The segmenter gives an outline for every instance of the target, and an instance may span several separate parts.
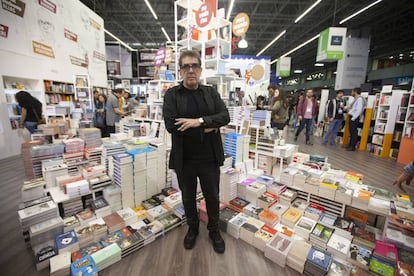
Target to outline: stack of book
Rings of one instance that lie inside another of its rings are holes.
[[[50,240],[54,240],[55,237],[60,234],[64,232],[63,221],[61,217],[56,217],[51,219],[32,225],[29,229],[30,239],[30,243],[32,248],[39,244],[43,243]]]
[[[77,181],[75,182],[69,183],[64,187],[66,187],[65,192],[70,198],[77,197],[88,194],[90,193],[88,181],[84,179],[84,180]]]
[[[142,206],[147,210],[148,210],[157,206],[161,204],[156,200],[152,198],[149,198],[143,201],[142,202]]]
[[[337,217],[337,218],[334,225],[335,230],[335,234],[336,234],[349,239],[352,240],[353,238],[352,234],[355,225],[353,221],[349,219],[346,219],[341,217]]]
[[[157,152],[154,148],[148,147],[146,148],[147,156],[147,161],[146,159],[147,165],[146,187],[146,196],[149,197],[155,194],[159,191],[158,182],[159,184],[159,177],[158,177],[160,174],[157,167]]]
[[[305,185],[306,181],[309,176],[309,174],[307,171],[303,170],[297,170],[299,171],[295,174],[293,182],[293,187],[298,189],[303,190],[305,189]]]
[[[83,166],[81,171],[82,175],[85,179],[90,179],[95,178],[106,175],[107,174],[107,170],[105,166],[101,165],[96,165],[86,166],[87,165]]]
[[[89,227],[93,237],[94,242],[99,242],[107,233],[108,228],[107,227],[104,220],[102,218],[98,218],[94,220],[89,222]]]
[[[243,213],[239,213],[229,221],[227,228],[227,233],[237,239],[239,239],[240,235],[240,229],[244,223],[248,222],[247,221],[250,217],[247,215]]]
[[[277,182],[272,182],[271,184],[267,185],[267,191],[273,194],[279,195],[284,192],[287,188],[288,187],[284,184]]]
[[[76,182],[74,181],[79,181],[83,179],[83,176],[79,173],[73,173],[75,174],[65,175],[64,175],[56,177],[56,184],[60,189],[65,190],[66,188],[65,186],[69,183]]]
[[[64,252],[68,252],[70,253],[79,250],[79,247],[78,238],[75,232],[76,231],[71,230],[73,231],[66,232],[57,236],[56,235],[55,241],[58,252],[60,254]]]
[[[267,210],[275,204],[277,203],[277,195],[266,191],[257,199],[257,206]]]
[[[154,241],[159,237],[164,234],[164,231],[163,224],[156,220],[154,221],[149,223],[139,229],[138,230],[139,234],[144,238],[144,245],[146,245]]]
[[[104,141],[102,149],[101,162],[100,162],[108,171],[109,167],[109,162],[112,158],[112,156],[116,154],[125,152],[126,149],[124,144],[119,142],[113,141]]]
[[[229,221],[233,218],[239,213],[233,210],[228,207],[225,207],[224,209],[220,211],[219,218],[219,229],[224,232],[227,232],[227,229]]]
[[[80,197],[76,197],[62,202],[62,207],[63,215],[66,216],[71,216],[83,210],[83,205],[82,198]]]
[[[220,199],[224,202],[228,202],[232,199],[236,197],[237,197],[237,193],[238,183],[240,176],[240,171],[232,168],[220,174]]]
[[[119,186],[112,184],[113,185],[106,186],[103,191],[103,195],[105,199],[108,203],[110,205],[112,213],[113,212],[115,212],[121,209],[122,209],[121,194],[121,189]]]
[[[312,247],[308,253],[307,259],[305,265],[304,274],[306,275],[317,276],[321,276],[326,275],[330,268],[332,261],[332,257],[330,253],[318,249],[314,247]]]
[[[398,253],[397,249],[395,245],[380,241],[376,241],[376,245],[370,260],[369,269],[374,272],[381,275],[387,275],[394,276],[396,270],[398,258]]]
[[[131,235],[127,237],[124,237],[121,241],[117,242],[121,249],[121,257],[123,258],[136,251],[140,249],[144,246],[144,240],[142,236],[138,233],[138,231],[130,226],[127,226],[127,229],[130,231]]]
[[[101,271],[107,267],[108,267],[121,260],[121,249],[116,242],[92,254],[91,256],[94,261],[96,265],[98,273],[100,271]]]
[[[362,274],[358,274],[358,272],[356,268],[347,262],[343,260],[337,259],[334,257],[333,256],[331,265],[327,275],[332,276],[342,276],[351,275],[351,272],[355,273],[353,274],[356,275],[360,275]]]
[[[247,187],[252,184],[255,183],[256,180],[252,178],[247,178],[238,182],[237,187],[237,197],[244,198],[246,198],[247,192]]]
[[[292,187],[293,185],[295,176],[298,171],[296,168],[288,167],[289,168],[285,168],[280,174],[280,181],[281,183],[287,185],[285,186]]]
[[[35,176],[35,171],[33,167],[31,151],[31,148],[37,145],[40,145],[44,143],[43,141],[39,140],[27,140],[29,141],[24,141],[21,145],[21,152],[23,160],[24,169],[26,177],[29,179],[37,178]],[[37,177],[38,178],[42,176],[40,171]]]
[[[152,221],[154,221],[162,217],[171,212],[162,205],[159,205],[147,210],[147,217]]]
[[[263,210],[259,215],[259,219],[264,222],[267,226],[272,227],[274,227],[279,221],[279,216],[271,211],[267,210]]]
[[[175,228],[181,225],[181,220],[178,216],[171,212],[167,214],[158,219],[159,222],[163,225],[164,233],[166,233]]]
[[[152,196],[153,200],[154,199],[161,204],[164,203],[166,196],[161,192],[159,193],[158,193]]]
[[[37,178],[26,181],[24,181],[23,184],[21,191],[22,199],[23,202],[25,202],[40,198],[44,196],[45,194],[44,188],[46,185],[46,181],[42,178]]]
[[[367,210],[368,208],[369,202],[371,197],[371,193],[368,191],[364,189],[356,189],[354,192],[352,200],[352,206],[358,208],[362,210]]]
[[[256,232],[264,226],[264,222],[261,221],[252,217],[250,217],[242,226],[240,229],[240,233],[239,238],[244,241],[250,244],[250,245],[254,245],[253,244],[254,237]]]
[[[48,267],[50,263],[50,258],[59,254],[56,248],[55,242],[54,240],[52,241],[48,241],[38,245],[32,248],[34,253],[36,269],[38,271],[42,270]]]
[[[98,275],[98,271],[95,263],[93,259],[90,255],[86,255],[86,256],[79,259],[71,263],[70,267],[71,275],[77,275],[94,276]]]
[[[375,237],[375,233],[371,231],[370,231],[366,228],[356,226],[354,227],[353,236],[353,243],[355,244],[362,245],[367,248],[368,248],[372,251],[375,247],[376,238]]]
[[[319,192],[320,180],[319,178],[312,177],[308,177],[306,180],[304,187],[304,190],[311,194],[318,195]]]
[[[71,257],[71,253],[69,252],[64,252],[51,258],[50,259],[50,275],[53,276],[62,276],[69,275],[70,273]]]
[[[118,230],[106,235],[105,237],[100,240],[100,245],[101,243],[102,247],[106,247],[111,244],[121,242],[125,237],[129,237],[131,234],[131,233],[126,226],[120,230]]]
[[[91,203],[92,210],[93,210],[97,218],[100,218],[111,214],[112,212],[110,207],[107,201],[102,197],[99,197],[94,200]]]
[[[325,178],[321,180],[319,188],[319,196],[326,198],[326,199],[335,200],[336,191],[339,183],[334,180],[327,178]]]
[[[167,197],[175,193],[179,192],[178,190],[172,187],[166,187],[162,189],[161,192]]]
[[[303,214],[308,206],[308,202],[306,200],[299,198],[297,198],[292,202],[291,207],[299,211]]]
[[[95,241],[94,236],[90,227],[88,223],[87,225],[83,225],[75,228],[74,230],[78,239],[79,247],[82,248],[90,244]]]
[[[229,207],[235,211],[240,213],[244,211],[243,210],[250,202],[239,197],[237,197],[233,199],[229,202]]]
[[[104,217],[103,218],[103,219],[108,228],[108,233],[111,233],[121,229],[125,227],[125,223],[121,216],[117,213],[113,213],[109,215]]]
[[[138,217],[136,213],[130,208],[129,207],[121,210],[118,210],[117,212],[121,217],[124,221],[126,226],[131,225],[135,223],[138,222]]]
[[[288,210],[290,205],[285,205],[278,203],[274,205],[268,210],[274,213],[280,218],[281,218],[284,213]]]
[[[63,223],[64,229],[63,227],[63,232],[67,232],[71,230],[74,230],[75,227],[80,226],[80,223],[77,217],[75,216],[68,216],[70,217],[66,217],[63,219]]]
[[[183,206],[184,205],[181,205],[173,209],[173,213],[179,217],[182,221],[182,225],[183,224],[187,221],[186,218],[185,214],[185,210]]]
[[[233,133],[229,133],[225,135],[224,145],[223,143],[223,145],[225,154],[232,157],[232,164],[233,168],[236,163],[242,162],[243,158],[243,138],[244,138],[241,134]]]
[[[312,231],[316,224],[316,221],[306,217],[302,217],[297,223],[294,228],[296,234],[301,237],[305,239],[307,242],[309,239],[310,234]]]
[[[124,153],[120,153],[112,156],[112,163],[110,160],[109,167],[109,175],[113,175],[114,183],[121,187],[121,191],[122,203],[123,208],[131,207],[135,206],[134,196],[133,177],[133,171],[132,158],[130,154]]]
[[[80,128],[79,131],[79,138],[80,138],[84,141],[84,145],[86,149],[91,148],[95,148],[101,146],[102,142],[101,135],[101,131],[97,128]]]
[[[345,185],[342,185],[340,184],[337,189],[335,195],[335,201],[349,205],[352,203],[353,193],[354,195],[354,189]]]
[[[414,275],[414,254],[411,252],[404,249],[398,249],[398,253],[397,272],[398,275]]]
[[[247,214],[249,216],[253,217],[257,219],[259,219],[259,215],[263,210],[263,208],[258,207],[251,203],[244,207],[243,209],[243,213]]]
[[[253,241],[253,246],[262,251],[263,252],[264,252],[266,245],[272,238],[277,232],[275,229],[266,225],[264,225],[255,233]]]
[[[304,216],[308,217],[316,221],[320,221],[319,220],[322,215],[324,211],[324,208],[316,204],[312,203],[311,202],[305,210],[304,215]]]
[[[182,205],[182,196],[181,192],[177,192],[177,193],[172,194],[164,198],[164,202],[166,206],[172,209],[173,209],[181,205]]]
[[[279,202],[282,204],[286,205],[290,205],[291,204],[293,200],[295,200],[297,196],[297,192],[293,190],[288,189],[279,195]]]
[[[344,260],[348,257],[351,243],[351,239],[346,238],[335,233],[333,233],[327,244],[327,251],[331,253],[333,256],[339,259]]]
[[[302,214],[301,212],[296,210],[297,209],[290,208],[282,215],[281,219],[281,223],[291,228],[294,228],[296,224],[299,220],[301,218]]]
[[[303,274],[306,260],[309,252],[311,248],[311,246],[308,242],[301,240],[296,240],[293,244],[288,254],[286,264],[288,266],[300,273]]]
[[[144,200],[147,198],[147,157],[146,148],[138,148],[129,150],[128,149],[128,153],[133,157],[133,175],[134,197],[135,205],[139,205]]]
[[[79,221],[80,225],[88,225],[90,221],[91,221],[97,218],[96,217],[92,210],[91,210],[88,208],[76,214],[76,216]]]
[[[397,193],[396,195],[396,199],[395,204],[398,206],[408,208],[412,207],[412,203],[409,195],[405,194]]]
[[[310,235],[310,242],[315,246],[323,250],[326,250],[327,246],[327,244],[333,233],[334,229],[323,225],[319,223],[317,223]]]
[[[331,228],[333,228],[335,227],[335,223],[337,218],[337,216],[332,215],[325,213],[320,217],[319,222],[321,224],[327,226]]]
[[[293,245],[293,240],[289,237],[281,233],[276,233],[276,235],[271,239],[269,243],[267,243],[264,251],[264,255],[271,260],[277,264],[282,267],[285,267],[287,259],[288,254],[290,250]]]
[[[365,270],[369,270],[369,263],[371,258],[372,252],[372,248],[365,247],[365,246],[353,243],[351,243],[350,247],[350,251],[349,255],[347,259],[348,262],[357,266]]]
[[[33,177],[30,178],[38,178],[43,176],[42,173],[42,161],[47,160],[51,160],[55,158],[61,159],[64,151],[64,145],[62,144],[49,144],[45,145],[37,145],[30,148],[30,154],[33,173]]]
[[[94,148],[89,148],[85,149],[84,153],[85,155],[85,159],[91,164],[101,164],[102,151],[102,147],[98,147]]]
[[[112,184],[112,180],[109,176],[105,174],[105,175],[94,178],[92,178],[88,179],[89,184],[92,191],[95,191],[102,188],[103,187],[105,187],[111,184]]]
[[[62,163],[60,164],[50,164],[53,162],[47,162],[42,164],[42,173],[44,178],[46,182],[46,188],[49,188],[57,186],[56,183],[56,177],[68,175],[68,167],[67,165]]]
[[[99,242],[97,243],[93,243],[81,248],[79,251],[72,252],[71,258],[72,260],[72,262],[76,260],[80,259],[86,256],[86,255],[90,255],[98,251],[103,248],[103,245]]]

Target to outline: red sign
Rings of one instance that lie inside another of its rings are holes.
[[[39,0],[39,5],[43,7],[53,13],[56,13],[56,4],[55,4],[52,2],[48,0]]]
[[[7,38],[8,34],[9,27],[2,24],[0,24],[0,37],[2,37]]]
[[[210,22],[213,16],[213,11],[208,8],[210,7],[206,4],[202,4],[196,13],[196,22],[198,27],[202,28],[207,26]]]
[[[20,0],[12,0],[14,1],[8,0],[2,0],[2,7],[3,9],[21,17],[24,17],[25,7],[26,3]]]
[[[160,66],[164,63],[165,57],[165,48],[160,48],[157,52],[155,56],[154,61],[155,66]]]
[[[75,42],[77,42],[78,37],[77,34],[76,34],[65,28],[64,30],[64,34],[65,38],[66,38]]]

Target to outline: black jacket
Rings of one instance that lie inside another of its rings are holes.
[[[207,104],[210,116],[203,116],[205,125],[197,128],[191,128],[185,131],[177,131],[178,127],[175,124],[177,118],[183,118],[187,108],[187,97],[183,96],[184,91],[182,83],[169,89],[164,95],[163,114],[166,128],[168,132],[172,134],[172,148],[170,156],[169,165],[169,169],[175,169],[177,173],[181,173],[183,168],[183,136],[188,135],[204,135],[204,128],[218,128],[228,124],[230,120],[228,111],[223,101],[217,91],[213,88],[208,86],[200,85],[199,88]],[[224,159],[224,152],[220,133],[219,131],[215,134],[214,145],[213,144],[215,158],[218,166],[222,166]]]

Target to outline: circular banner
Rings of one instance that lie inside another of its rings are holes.
[[[196,13],[196,22],[198,27],[202,28],[207,26],[210,22],[212,18],[213,12],[214,11],[210,10],[208,5],[204,4],[202,4]]]
[[[234,35],[239,37],[242,36],[248,31],[250,22],[249,16],[245,13],[241,13],[237,14],[233,21],[232,26],[232,30]]]

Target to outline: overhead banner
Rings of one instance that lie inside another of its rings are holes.
[[[291,62],[291,57],[280,57],[277,62],[276,73],[277,76],[284,77],[290,76]]]
[[[343,58],[344,54],[346,38],[346,33],[347,29],[340,27],[330,27],[321,32],[319,37],[318,44],[316,62],[330,62],[339,60]]]
[[[245,13],[240,13],[238,14],[237,14],[233,21],[232,27],[232,31],[234,35],[240,37],[244,35],[245,35],[249,28],[250,22],[249,16]]]
[[[197,10],[193,9],[193,10],[195,17],[195,21],[197,25],[198,28],[204,28],[208,26],[213,18],[215,18],[217,13],[217,0],[206,0],[201,4]]]

